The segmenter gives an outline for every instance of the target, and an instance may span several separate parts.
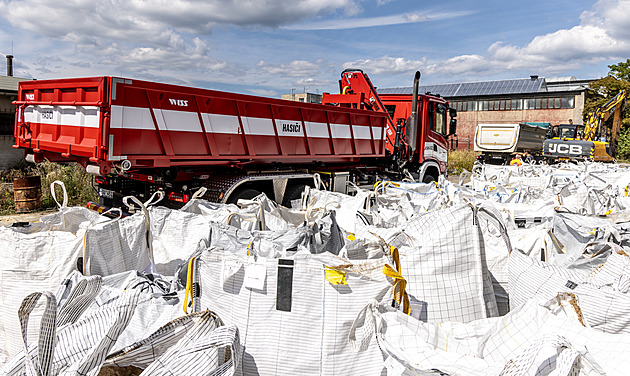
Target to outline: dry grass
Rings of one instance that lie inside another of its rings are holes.
[[[42,191],[42,210],[54,208],[56,205],[50,194],[50,185],[53,181],[58,180],[62,181],[65,185],[68,193],[68,206],[83,206],[89,201],[96,201],[98,197],[93,186],[93,176],[86,173],[84,168],[75,163],[64,164],[44,162],[34,165],[25,162],[15,169],[0,171],[0,215],[15,214],[13,186],[13,179],[22,177],[39,175],[41,177]],[[63,197],[59,189],[57,192],[57,198],[61,201]]]
[[[467,150],[455,150],[449,152],[448,161],[448,175],[457,175],[461,173],[465,170],[472,171],[473,165],[476,159],[478,153],[473,151]]]

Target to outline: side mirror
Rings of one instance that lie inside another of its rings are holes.
[[[449,135],[455,135],[456,133],[457,123],[457,119],[455,118],[451,118],[449,125]]]

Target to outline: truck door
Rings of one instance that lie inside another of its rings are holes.
[[[448,131],[447,127],[448,113],[448,107],[443,103],[429,100],[427,104],[427,117],[428,127],[423,127],[423,139],[424,143],[423,154],[423,161],[427,161],[431,160],[438,163],[440,172],[446,171],[446,167],[448,156],[448,146],[446,138]],[[424,135],[426,131],[426,136]]]

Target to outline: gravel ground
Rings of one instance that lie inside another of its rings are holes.
[[[50,214],[54,213],[58,210],[54,209],[49,210],[31,213],[19,214],[0,216],[0,225],[9,226],[16,222],[33,222],[38,221],[40,217]]]

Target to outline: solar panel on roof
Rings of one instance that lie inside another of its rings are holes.
[[[544,78],[539,78],[535,80],[527,79],[504,80],[473,82],[452,84],[432,85],[420,86],[419,93],[431,92],[433,94],[438,94],[444,97],[458,97],[514,94],[531,93],[539,92],[544,84]],[[378,93],[389,94],[412,94],[412,87],[403,87],[401,88],[392,88],[378,89]]]

